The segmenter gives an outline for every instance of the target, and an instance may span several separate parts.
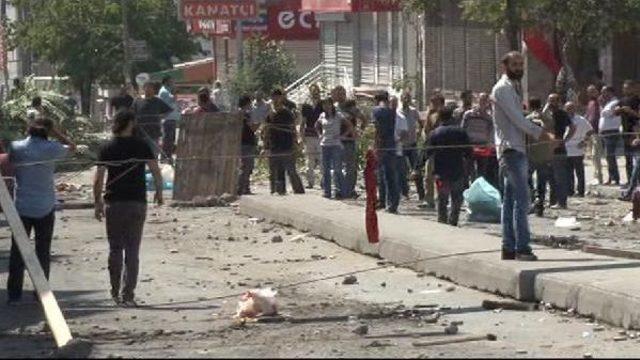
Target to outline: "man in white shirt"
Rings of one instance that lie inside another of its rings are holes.
[[[577,114],[575,102],[567,102],[565,105],[565,110],[569,115],[573,124],[575,127],[575,131],[572,137],[566,140],[565,145],[568,157],[569,173],[569,196],[575,195],[576,185],[575,179],[577,178],[577,197],[584,197],[585,193],[585,178],[584,157],[586,144],[586,140],[594,133],[592,126],[583,116]]]
[[[396,149],[395,154],[398,158],[396,162],[398,166],[397,170],[398,174],[398,184],[399,190],[403,190],[403,186],[406,182],[406,172],[403,171],[405,167],[401,164],[404,162],[403,149],[403,144],[407,137],[408,129],[407,118],[398,115],[399,99],[395,96],[391,96],[389,104],[390,108],[396,113],[395,122],[395,129],[394,129],[396,145]],[[408,199],[408,190],[407,193],[403,193],[404,197]]]
[[[397,122],[406,132],[406,136],[400,139],[402,147],[402,157],[400,162],[401,168],[400,184],[402,193],[405,197],[409,197],[409,188],[408,179],[411,175],[414,179],[419,199],[420,202],[424,201],[425,195],[424,184],[421,176],[418,176],[416,170],[419,164],[417,145],[418,127],[420,119],[420,114],[415,108],[411,106],[412,102],[412,94],[408,91],[404,91],[401,96],[401,102],[402,106],[397,110]]]
[[[220,111],[228,111],[229,107],[227,105],[227,96],[226,91],[222,88],[222,84],[219,80],[215,82],[214,89],[212,92],[212,102],[217,106]]]
[[[503,243],[502,252],[502,260],[537,261],[529,244],[531,237],[528,220],[530,201],[528,182],[528,176],[529,166],[526,153],[526,135],[540,141],[552,141],[554,136],[525,118],[523,111],[522,87],[520,81],[524,74],[524,56],[518,52],[510,52],[503,57],[502,61],[504,74],[494,87],[491,96],[494,106],[493,111],[497,152],[504,174],[504,202],[502,212]]]
[[[615,95],[614,87],[607,86],[602,89],[601,100],[602,109],[599,124],[599,133],[603,141],[604,145],[608,168],[609,179],[604,185],[610,185],[615,182],[616,186],[620,184],[620,177],[616,157],[618,145],[620,141],[620,129],[622,122],[621,117],[615,114],[615,109],[619,102]]]
[[[176,100],[176,97],[173,92],[174,84],[173,80],[169,75],[162,79],[162,86],[159,92],[158,97],[164,101],[172,110],[162,121],[162,148],[163,152],[166,157],[165,161],[171,162],[175,149],[177,124],[181,117],[180,109]]]

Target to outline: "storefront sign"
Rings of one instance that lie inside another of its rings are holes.
[[[315,14],[310,11],[303,11],[299,10],[301,6],[301,0],[281,0],[280,2],[268,7],[268,29],[267,34],[269,38],[279,40],[314,40],[319,39],[320,34],[320,30],[315,19]]]
[[[180,5],[181,15],[184,20],[193,20],[206,19],[225,20],[248,19],[257,17],[257,5],[255,0],[182,0]]]
[[[387,0],[302,0],[302,10],[308,11],[321,12],[378,12],[401,11],[401,1]]]

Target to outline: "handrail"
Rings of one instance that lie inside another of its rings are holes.
[[[288,92],[291,90],[296,88],[308,78],[315,74],[316,72],[324,67],[324,63],[321,63],[315,67],[300,78],[285,88],[285,91]]]

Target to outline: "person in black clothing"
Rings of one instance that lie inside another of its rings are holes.
[[[305,192],[300,178],[297,172],[294,151],[295,140],[297,136],[295,129],[295,115],[288,109],[284,105],[285,97],[283,91],[278,89],[273,92],[272,96],[273,112],[266,118],[265,139],[265,148],[269,153],[269,160],[271,191],[272,194],[277,193],[281,195],[286,195],[286,187],[285,172],[289,177],[295,194],[302,194]]]
[[[241,160],[241,165],[238,186],[238,195],[251,195],[252,193],[250,189],[250,178],[255,166],[255,158],[257,150],[257,138],[255,133],[258,129],[261,123],[254,123],[251,118],[252,102],[251,97],[245,95],[240,98],[238,107],[243,119]]]
[[[631,80],[626,80],[623,85],[623,97],[619,102],[615,110],[615,114],[620,116],[622,121],[623,135],[625,155],[625,163],[627,175],[627,186],[633,182],[632,176],[633,172],[633,158],[638,149],[633,146],[633,140],[637,137],[632,134],[636,126],[639,125],[640,107],[640,98],[637,94],[637,85],[635,81]]]
[[[123,111],[130,110],[134,102],[134,98],[131,94],[133,90],[131,85],[127,85],[122,87],[118,95],[110,99],[109,108],[110,108],[109,119],[119,112]]]
[[[135,136],[147,141],[155,155],[159,153],[159,141],[162,135],[161,119],[174,110],[157,96],[159,89],[159,84],[151,82],[144,84],[145,97],[136,99],[131,107],[135,113],[136,117],[137,126],[135,130]]]
[[[568,159],[565,144],[565,139],[569,139],[573,137],[576,128],[569,115],[563,108],[562,102],[559,94],[553,93],[549,95],[547,106],[548,111],[542,111],[550,114],[553,118],[554,132],[555,139],[561,139],[555,145],[553,165],[553,174],[555,181],[555,200],[551,207],[553,209],[566,209],[568,196],[570,185]]]
[[[136,123],[135,114],[130,111],[123,111],[116,114],[113,126],[113,139],[102,147],[99,154],[98,165],[93,186],[95,206],[95,218],[100,221],[105,218],[110,251],[108,265],[110,275],[112,299],[118,304],[128,307],[136,307],[134,296],[139,270],[139,252],[147,208],[145,173],[145,164],[149,167],[154,177],[156,190],[154,201],[161,206],[163,202],[163,183],[159,165],[147,142],[133,136]],[[106,172],[107,176],[106,190],[103,201],[103,189]]]
[[[453,114],[451,109],[444,107],[439,114],[441,125],[432,133],[427,142],[426,154],[427,158],[433,157],[434,165],[434,173],[438,195],[438,204],[437,209],[439,222],[454,226],[458,226],[459,215],[463,200],[463,195],[467,182],[467,167],[472,158],[473,153],[470,140],[465,130],[459,127],[453,119]],[[446,209],[451,198],[451,207],[449,215]]]
[[[317,132],[315,128],[315,124],[320,116],[324,111],[323,109],[320,89],[318,85],[313,84],[309,87],[310,99],[302,105],[301,110],[302,120],[300,127],[300,133],[304,135],[304,142],[307,170],[306,176],[309,190],[315,186],[315,169],[321,166],[321,155],[322,151],[320,147],[320,140]]]

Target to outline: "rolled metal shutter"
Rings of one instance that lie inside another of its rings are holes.
[[[324,71],[325,77],[332,81],[335,77],[335,70],[337,66],[336,36],[336,22],[324,22],[322,26],[322,32],[321,36],[322,40],[322,56],[323,62],[325,66]]]
[[[378,39],[378,59],[377,63],[378,71],[378,75],[377,84],[382,85],[390,85],[391,83],[390,71],[391,59],[391,48],[390,39],[391,35],[389,31],[390,13],[388,12],[380,12],[378,15],[377,33]]]
[[[320,63],[320,56],[321,50],[319,41],[315,40],[293,40],[284,42],[284,49],[294,57],[296,61],[296,70],[300,76],[305,74]]]
[[[360,14],[360,41],[359,39],[360,50],[361,84],[371,85],[375,84],[375,63],[374,42],[374,38],[376,30],[373,26],[373,13],[369,12]]]
[[[426,74],[427,84],[427,93],[430,93],[434,89],[443,87],[442,77],[443,71],[441,45],[442,41],[441,37],[444,31],[442,27],[438,26],[430,26],[426,28],[426,35],[424,44],[426,55],[424,60],[425,64],[424,70]]]

